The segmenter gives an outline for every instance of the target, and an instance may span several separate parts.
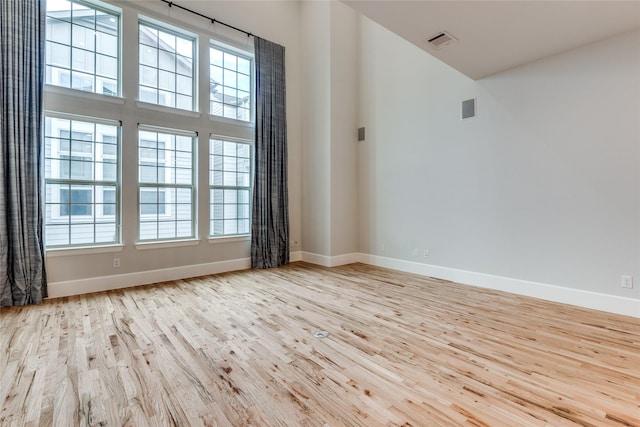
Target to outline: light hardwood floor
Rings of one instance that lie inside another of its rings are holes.
[[[43,305],[0,310],[0,426],[72,425],[145,426],[451,426],[567,426],[640,426],[640,319],[603,313],[356,264],[330,269],[298,263],[279,269],[240,272],[47,301]],[[322,328],[332,334],[326,339],[313,338],[312,333]]]

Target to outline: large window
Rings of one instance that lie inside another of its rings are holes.
[[[251,145],[247,142],[241,142],[211,138],[210,143],[210,164],[209,168],[210,200],[210,235],[214,237],[234,235],[244,235],[250,233],[251,167]]]
[[[45,120],[45,158],[46,204],[45,214],[46,228],[46,241],[48,247],[103,244],[110,244],[119,242],[119,178],[119,124],[102,120],[94,121],[85,118],[79,119],[69,116],[47,116]]]
[[[181,29],[180,19],[139,7],[135,0],[120,6],[117,0],[46,0],[46,110],[45,236],[48,250],[82,248],[71,252],[93,252],[85,247],[100,246],[94,252],[117,252],[126,243],[142,248],[192,245],[181,241],[210,237],[247,236],[251,231],[251,214],[253,135],[255,93],[253,52],[245,51],[246,37],[231,33],[222,42],[213,32],[186,23]],[[203,135],[205,147],[198,147],[198,134]],[[208,158],[201,148],[210,149]],[[204,182],[201,177],[208,173],[210,177]],[[197,189],[200,181],[206,188]],[[208,111],[197,112],[200,106]],[[199,222],[197,212],[203,212]]]
[[[111,95],[119,95],[119,13],[86,2],[63,0],[47,0],[46,37],[46,83],[85,91]]]
[[[249,56],[240,54],[212,45],[210,49],[210,114],[243,121],[251,121],[252,89],[252,61]]]
[[[138,139],[139,217],[139,241],[182,239],[195,237],[194,222],[194,151],[195,133],[157,128],[140,125]]]
[[[194,75],[195,37],[189,37],[179,33],[144,22],[139,22],[139,92],[138,97],[140,101],[176,108],[188,110],[194,110]]]

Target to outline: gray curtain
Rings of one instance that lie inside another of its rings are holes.
[[[0,232],[0,306],[22,305],[41,302],[47,294],[44,260],[41,179],[42,118],[43,112],[43,81],[45,2],[38,0],[0,0]]]
[[[255,175],[253,201],[251,259],[252,268],[270,268],[289,263],[289,234],[287,156],[285,69],[285,48],[255,36],[256,102]]]

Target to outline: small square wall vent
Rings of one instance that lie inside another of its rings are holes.
[[[469,99],[462,101],[461,106],[461,119],[467,119],[475,117],[476,113],[475,97],[471,99]]]
[[[431,37],[425,40],[429,45],[436,49],[441,49],[448,45],[449,45],[458,41],[456,38],[446,31],[442,31],[437,33]]]

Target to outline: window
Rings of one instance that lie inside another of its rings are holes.
[[[147,23],[139,22],[139,90],[138,99],[141,101],[164,106],[188,110],[194,110],[194,75],[195,37],[190,37]]]
[[[62,0],[47,0],[46,5],[46,83],[79,90],[115,96],[119,95],[119,13],[80,1]]]
[[[250,204],[251,182],[251,145],[247,142],[237,142],[213,138],[210,141],[210,164],[209,168],[210,200],[210,235],[214,237],[233,235],[250,234]]]
[[[85,118],[80,119],[62,115],[58,116],[47,116],[45,120],[45,170],[46,200],[45,219],[47,247],[54,247],[117,243],[119,239],[119,207],[117,194],[119,190],[118,172],[119,164],[119,126],[115,123],[102,120],[93,122]]]
[[[195,237],[194,226],[194,206],[193,199],[195,191],[194,180],[194,151],[195,133],[157,128],[139,125],[138,146],[139,211],[139,241],[166,240]]]
[[[210,46],[210,114],[243,121],[251,121],[252,91],[252,60],[249,56],[245,56],[214,46]]]
[[[243,50],[247,38],[230,32],[222,42],[209,30],[186,25],[184,30],[175,18],[163,23],[164,13],[142,8],[141,2],[105,0],[46,0],[46,55],[45,72],[47,104],[45,138],[45,236],[48,251],[81,248],[69,254],[121,250],[99,246],[140,243],[143,248],[182,246],[175,240],[190,240],[203,237],[247,236],[251,231],[251,210],[255,68],[253,52]],[[201,141],[211,140],[210,157],[198,160],[199,149],[197,135],[208,135],[212,132],[216,135]],[[198,191],[199,175],[210,173],[209,192],[206,187]],[[134,83],[128,85],[123,70],[134,70]],[[130,198],[121,185],[134,182]],[[210,111],[205,118],[198,111],[209,102]],[[198,54],[206,55],[208,49],[211,57],[198,65]],[[139,55],[126,55],[137,48]],[[202,212],[202,221],[198,223],[198,212]]]

